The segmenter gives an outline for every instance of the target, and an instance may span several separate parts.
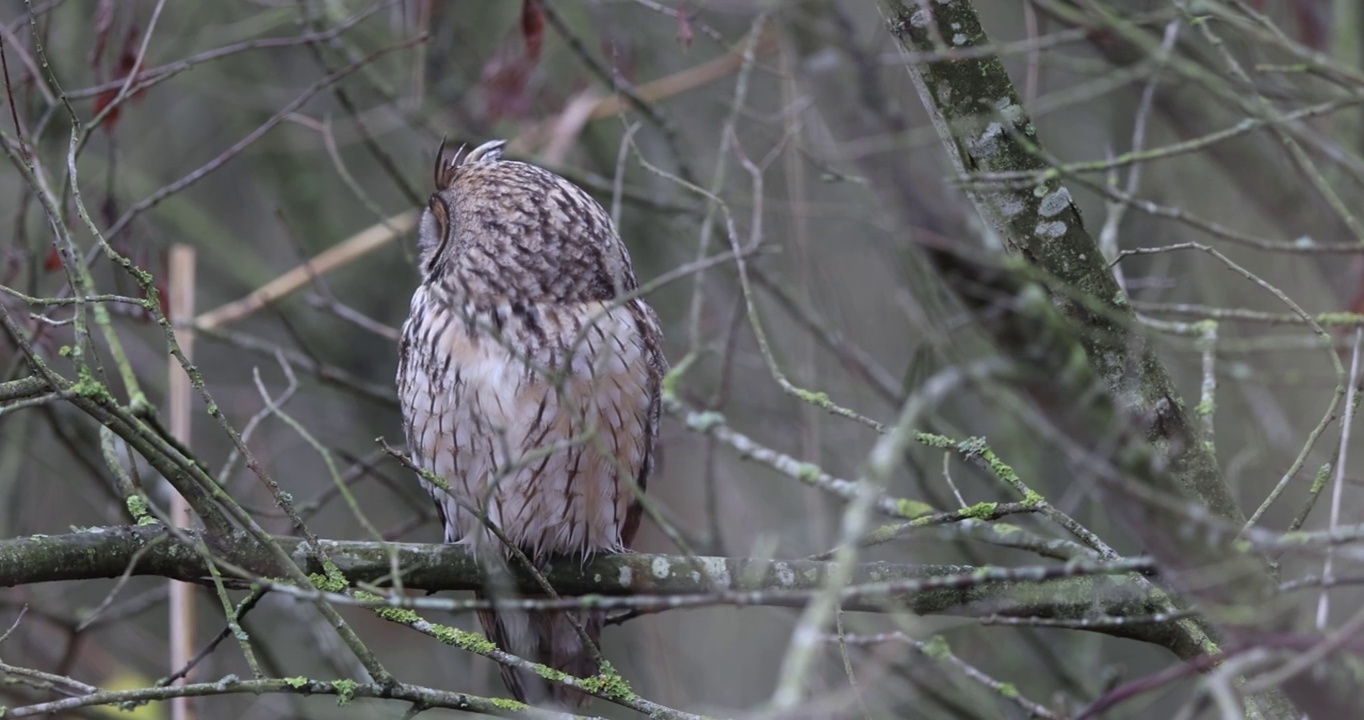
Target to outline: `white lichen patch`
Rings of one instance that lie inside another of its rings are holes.
[[[996,108],[1004,119],[1010,123],[1015,125],[1021,121],[1025,112],[1023,107],[1013,102],[1008,97],[999,99],[996,103]]]
[[[916,28],[925,28],[929,23],[929,15],[927,11],[921,9],[914,12],[911,16],[909,21],[912,26]]]
[[[795,583],[796,577],[794,572],[787,563],[779,562],[774,564],[774,569],[778,583],[783,587],[792,587]]]
[[[668,559],[663,557],[656,557],[651,564],[652,574],[657,578],[667,578],[670,573],[670,563]]]
[[[632,586],[632,570],[628,565],[623,565],[619,568],[618,581],[621,586],[627,588]]]
[[[291,555],[295,562],[301,565],[305,564],[307,558],[311,556],[314,552],[309,542],[305,540],[298,544]]]
[[[1039,236],[1052,239],[1062,237],[1066,232],[1067,228],[1065,223],[1061,221],[1053,221],[1051,222],[1039,223],[1036,227],[1034,232]]]
[[[720,589],[726,589],[732,587],[732,580],[725,560],[721,558],[708,557],[699,559],[700,563],[714,584]]]
[[[1043,198],[1039,206],[1039,214],[1043,217],[1052,217],[1062,212],[1069,207],[1072,201],[1071,196],[1066,187],[1062,186],[1055,191]]]
[[[955,45],[964,45],[967,41],[967,36],[963,33],[955,33],[952,38],[952,43]]]
[[[996,155],[999,151],[999,139],[1003,134],[1003,126],[997,122],[991,122],[979,137],[971,143],[971,150],[977,157],[990,157]]]
[[[1023,200],[1014,195],[1001,193],[997,197],[996,204],[1004,218],[1012,218],[1023,212],[1026,206]]]

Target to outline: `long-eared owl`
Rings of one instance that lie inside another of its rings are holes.
[[[652,470],[660,410],[660,382],[666,367],[658,316],[639,296],[628,252],[604,208],[584,191],[559,175],[529,164],[501,159],[504,143],[495,140],[467,152],[439,153],[435,172],[436,189],[419,221],[420,278],[403,331],[397,380],[409,451],[416,465],[444,480],[450,492],[421,480],[436,502],[446,542],[470,544],[485,558],[505,559],[510,551],[478,515],[537,562],[553,555],[583,556],[628,550],[639,525],[640,509],[636,493],[644,490]],[[600,670],[574,623],[596,644],[603,623],[601,612],[586,610],[533,613],[501,611],[479,613],[485,632],[503,650],[580,677]],[[514,696],[525,702],[577,707],[591,699],[532,673],[502,668],[503,677]]]

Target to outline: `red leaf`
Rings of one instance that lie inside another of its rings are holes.
[[[107,226],[115,223],[118,216],[119,216],[117,200],[112,192],[105,196],[100,205],[101,218]],[[121,238],[127,237],[127,233],[111,241],[115,246],[122,241]]]
[[[1327,49],[1329,32],[1323,10],[1320,6],[1309,4],[1298,0],[1294,5],[1294,14],[1296,18],[1299,30],[1299,35],[1304,45],[1323,52]]]
[[[1094,44],[1103,47],[1110,47],[1117,44],[1117,34],[1106,28],[1093,28],[1088,31],[1087,35],[1087,39]]]
[[[94,103],[94,114],[97,115],[103,111],[118,95],[118,89],[112,89],[101,92],[97,95]],[[120,115],[120,108],[116,107],[103,118],[102,125],[106,130],[112,131],[118,120]]]
[[[532,100],[526,89],[531,70],[529,61],[524,58],[511,58],[508,53],[499,53],[491,58],[482,69],[481,82],[485,97],[487,118],[493,120],[502,117],[525,117],[529,115],[532,107]]]
[[[52,247],[46,257],[43,266],[45,271],[52,272],[59,270],[63,267],[61,257],[56,249]]]
[[[139,50],[139,33],[137,27],[133,25],[125,36],[118,61],[111,78],[112,81],[121,81],[126,79],[137,64],[137,54]],[[96,97],[94,104],[94,111],[96,116],[118,97],[120,88],[112,88],[99,93]],[[103,119],[102,126],[108,131],[112,131],[117,123],[120,115],[121,107],[116,107]],[[127,100],[138,101],[146,90],[141,90],[133,93]]]
[[[526,56],[532,64],[538,61],[542,50],[545,19],[540,4],[540,0],[524,0],[521,16],[521,29],[526,47]]]
[[[120,80],[126,78],[132,71],[137,61],[137,54],[140,48],[138,27],[134,26],[130,27],[125,37],[123,46],[120,53],[118,65],[115,71],[113,79]]]
[[[686,8],[680,7],[678,13],[678,29],[676,37],[683,47],[684,50],[688,50],[692,43],[694,35]]]

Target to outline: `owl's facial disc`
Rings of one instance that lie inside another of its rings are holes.
[[[428,276],[434,273],[450,242],[451,230],[451,216],[448,204],[437,192],[431,196],[427,208],[422,211],[419,227],[419,246],[424,273]]]

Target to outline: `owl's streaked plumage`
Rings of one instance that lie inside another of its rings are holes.
[[[409,450],[416,464],[445,480],[452,494],[423,481],[436,503],[447,541],[471,544],[488,557],[505,557],[509,552],[467,507],[478,507],[519,548],[537,561],[554,554],[580,556],[627,550],[639,523],[639,507],[633,487],[643,491],[652,469],[659,419],[661,378],[666,369],[657,314],[640,298],[619,300],[637,287],[627,250],[602,205],[564,178],[533,165],[501,159],[502,142],[492,142],[436,162],[436,187],[419,225],[422,279],[403,330],[397,380]],[[576,618],[595,643],[601,632],[601,613],[579,611],[554,613],[479,613],[488,637],[509,652],[582,677],[599,670],[571,623]],[[503,678],[518,700],[580,707],[590,698],[531,674],[503,669]]]

